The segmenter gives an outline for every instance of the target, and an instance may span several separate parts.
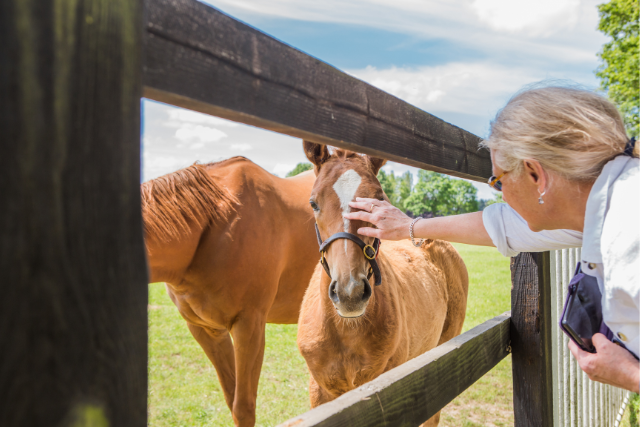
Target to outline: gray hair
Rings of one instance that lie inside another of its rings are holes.
[[[549,87],[528,88],[513,96],[492,122],[490,136],[481,144],[493,151],[495,164],[505,171],[521,172],[524,159],[538,160],[543,167],[573,181],[594,181],[609,160],[623,152],[628,141],[622,117],[614,105],[601,95],[582,89],[573,87],[547,86]],[[638,158],[638,145],[636,145],[633,155]]]

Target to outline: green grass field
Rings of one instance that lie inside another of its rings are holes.
[[[149,425],[154,427],[233,426],[232,418],[226,405],[213,367],[190,334],[185,323],[168,297],[163,284],[149,284]],[[257,426],[273,426],[308,410],[308,374],[305,364],[296,347],[297,325],[267,325],[266,348],[257,401]],[[508,357],[450,404],[442,410],[441,426],[469,427],[476,426],[513,426],[513,416],[511,372],[511,358]],[[510,282],[509,259],[501,256],[495,249],[455,244],[470,272],[470,283],[467,314],[463,332],[510,309]]]

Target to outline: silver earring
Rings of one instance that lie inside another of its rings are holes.
[[[539,201],[538,199],[539,204],[544,204],[543,198],[542,197],[546,194],[546,190],[540,194]]]

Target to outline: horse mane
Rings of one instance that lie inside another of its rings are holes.
[[[208,165],[195,163],[188,167],[141,184],[142,212],[145,234],[152,234],[156,237],[166,242],[180,238],[182,234],[190,232],[188,221],[194,221],[202,228],[211,222],[216,222],[225,219],[229,213],[235,210],[234,205],[238,200],[226,190],[220,187],[206,171]]]

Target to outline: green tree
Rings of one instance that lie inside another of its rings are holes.
[[[392,204],[402,210],[404,210],[404,202],[411,192],[412,184],[412,174],[408,171],[402,175],[396,176],[393,172],[387,173],[382,170],[380,170],[377,177],[381,184],[383,190]]]
[[[613,0],[598,6],[600,18],[598,29],[606,35],[613,39],[604,45],[602,50],[598,55],[603,61],[595,73],[601,80],[601,88],[607,92],[608,96],[617,106],[623,115],[628,133],[634,136],[640,136],[640,123],[639,119],[640,89],[639,34],[639,0]]]
[[[429,171],[422,170],[418,172],[418,180],[411,193],[405,202],[405,209],[410,211],[413,215],[420,215],[427,212],[443,216],[470,212],[474,212],[478,210],[477,189],[470,183],[466,181],[452,178],[448,176]]]
[[[411,172],[407,171],[400,177],[398,183],[397,187],[398,201],[398,206],[400,209],[404,209],[406,199],[410,196],[412,190],[413,182],[413,176]]]
[[[307,162],[302,162],[304,163],[298,163],[293,170],[292,170],[286,174],[286,177],[291,177],[299,174],[305,171],[313,169],[313,165],[311,163]]]
[[[478,211],[477,188],[467,181],[458,179],[454,179],[448,178],[452,180],[453,202],[449,207],[448,213],[445,215],[473,212]]]
[[[502,193],[498,192],[497,194],[496,192],[494,199],[485,201],[485,206],[488,206],[497,203],[504,203],[503,196],[502,198]]]

